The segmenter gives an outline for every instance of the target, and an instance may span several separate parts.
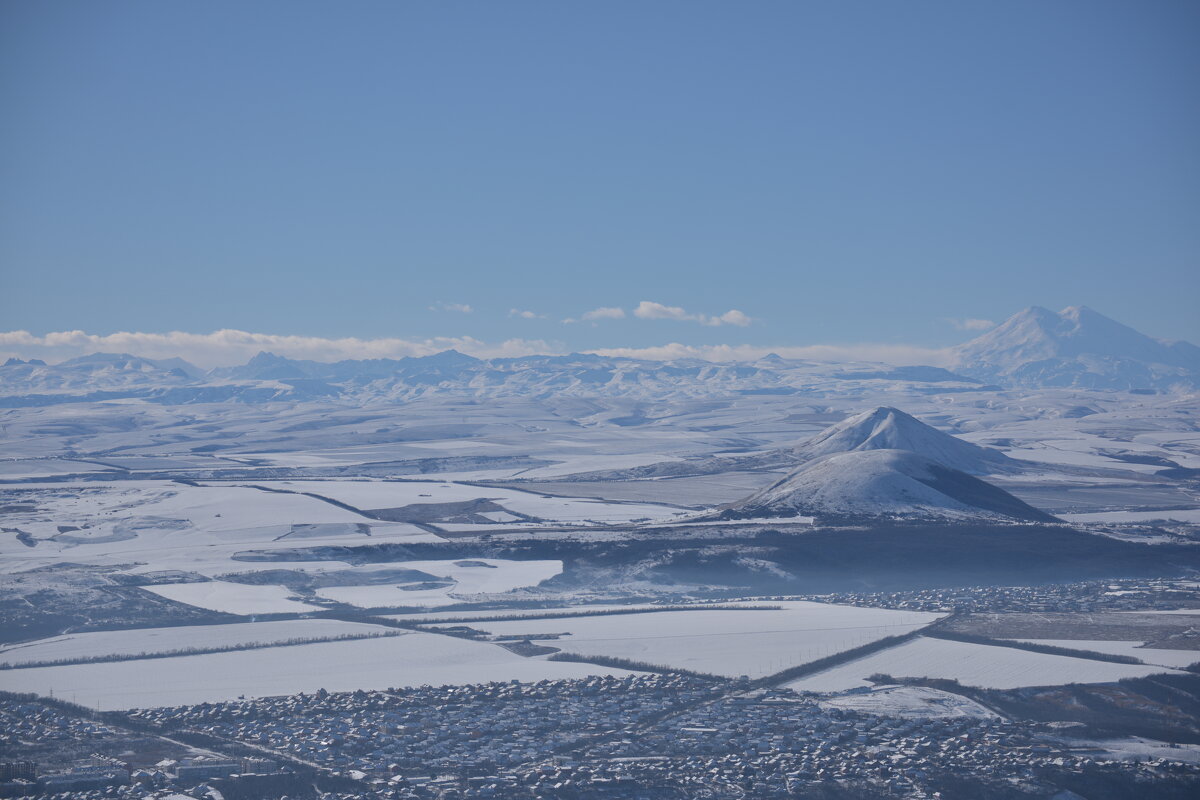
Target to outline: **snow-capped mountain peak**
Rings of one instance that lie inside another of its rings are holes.
[[[915,452],[895,449],[874,449],[830,454],[803,465],[773,485],[733,505],[727,514],[746,516],[784,516],[813,515],[820,521],[843,518],[893,517],[931,519],[1004,519],[1052,523],[1054,518],[1025,503],[1002,489]]]
[[[807,460],[842,452],[880,450],[903,450],[917,453],[952,468],[973,474],[980,474],[997,471],[1008,465],[1012,461],[1000,452],[979,446],[933,428],[899,409],[888,407],[879,407],[848,418],[832,426],[796,449],[797,454]]]
[[[954,354],[954,370],[969,376],[1025,386],[1081,386],[1089,388],[1168,388],[1179,383],[1195,385],[1200,381],[1200,349],[1186,342],[1167,342],[1149,337],[1086,306],[1073,306],[1056,313],[1034,305],[1015,314],[999,326],[956,348]]]

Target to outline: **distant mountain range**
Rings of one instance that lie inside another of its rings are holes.
[[[263,352],[241,366],[203,370],[179,358],[156,360],[125,354],[93,354],[50,365],[38,360],[11,359],[0,367],[0,406],[42,405],[69,401],[138,398],[160,403],[255,402],[340,398],[356,402],[405,401],[430,394],[482,397],[606,396],[651,399],[767,394],[844,395],[879,387],[881,382],[901,383],[914,392],[976,391],[996,387],[1062,387],[1146,391],[1200,388],[1200,348],[1185,342],[1165,342],[1147,337],[1087,308],[1075,307],[1056,313],[1035,306],[1017,314],[998,327],[953,350],[951,369],[929,366],[896,367],[877,363],[839,364],[781,358],[773,354],[751,362],[717,363],[691,358],[667,362],[584,354],[482,360],[451,350],[425,357],[324,362],[294,359]]]

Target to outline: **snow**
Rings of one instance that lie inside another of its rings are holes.
[[[1145,511],[1118,511],[1068,514],[1060,514],[1059,518],[1071,523],[1086,524],[1090,523],[1103,524],[1142,523],[1148,522],[1167,521],[1200,524],[1200,508],[1184,509]]]
[[[443,539],[409,524],[380,522],[301,494],[282,494],[235,486],[191,486],[167,481],[142,481],[121,483],[26,484],[10,495],[16,502],[34,506],[34,510],[5,513],[5,525],[25,531],[38,540],[35,548],[26,547],[11,537],[0,537],[0,571],[13,572],[38,568],[68,560],[77,564],[118,565],[132,573],[177,569],[212,576],[242,570],[235,555],[244,550],[290,548],[301,545],[396,542],[435,542]],[[60,533],[59,526],[72,526],[79,529]]]
[[[917,453],[945,466],[972,474],[981,474],[1005,468],[1007,460],[1000,452],[974,444],[938,430],[895,408],[879,407],[853,416],[834,425],[796,449],[796,453],[803,458],[812,459],[837,453],[878,450],[902,450]]]
[[[561,573],[563,568],[562,562],[557,560],[529,561],[512,561],[492,559],[470,559],[466,561],[420,561],[390,562],[376,567],[401,567],[419,571],[453,581],[454,585],[441,588],[405,589],[395,585],[351,586],[322,587],[315,592],[320,597],[364,608],[381,607],[432,607],[457,603],[473,595],[506,593],[519,588],[534,586]],[[462,566],[468,564],[484,564],[488,566]]]
[[[1044,516],[1002,490],[959,471],[946,468],[919,454],[904,450],[874,449],[847,452],[824,456],[802,466],[775,484],[732,506],[752,512],[756,510],[793,511],[802,514],[845,516],[877,516],[904,515],[962,519],[978,518],[997,519],[1011,518],[1030,519]]]
[[[471,627],[496,635],[538,637],[558,633],[567,635],[541,642],[571,653],[622,658],[653,664],[733,677],[742,675],[761,677],[882,638],[911,632],[939,618],[938,614],[833,605],[801,601],[779,602],[780,610],[735,610],[669,611],[594,617],[471,623]]]
[[[207,581],[209,582],[164,584],[142,587],[146,590],[178,602],[215,611],[244,615],[303,612],[321,610],[321,607],[291,599],[293,593],[283,586],[267,585],[246,585],[222,581]]]
[[[0,646],[0,663],[18,664],[39,661],[85,658],[106,655],[135,655],[179,650],[189,648],[215,648],[247,644],[271,644],[298,638],[331,638],[348,635],[391,634],[395,629],[378,625],[321,619],[309,619],[140,629],[130,630],[72,633],[20,644]]]
[[[968,686],[1000,689],[1073,683],[1103,683],[1164,672],[1175,671],[1153,666],[1128,665],[1064,656],[1046,654],[1013,648],[969,643],[925,637],[918,637],[902,644],[791,682],[786,685],[798,691],[835,692],[870,685],[866,678],[879,673],[900,677],[952,679]]]
[[[890,717],[926,719],[933,718],[973,717],[982,719],[999,718],[998,714],[970,699],[956,694],[927,687],[915,686],[884,686],[865,693],[858,693],[835,696],[818,703],[825,709],[837,709]]]
[[[1176,744],[1138,737],[1124,737],[1115,739],[1095,740],[1074,740],[1073,745],[1090,746],[1103,751],[1111,758],[1119,760],[1129,760],[1144,761],[1155,759],[1200,764],[1200,744]]]
[[[1147,664],[1175,668],[1185,668],[1200,661],[1200,650],[1183,650],[1142,647],[1146,643],[1139,641],[1088,640],[1031,639],[1018,639],[1017,641],[1117,655],[1131,656],[1140,660]]]
[[[460,502],[484,498],[494,501],[509,511],[532,517],[564,523],[626,523],[635,519],[664,517],[677,514],[678,508],[645,503],[620,503],[587,498],[555,497],[511,489],[486,487],[447,481],[377,481],[330,480],[326,481],[286,481],[262,482],[261,485],[301,492],[308,492],[332,498],[360,509],[369,510],[403,507],[408,505]],[[520,519],[516,524],[527,524]]]
[[[0,671],[0,686],[4,691],[49,694],[102,710],[110,710],[227,701],[232,699],[314,692],[322,687],[329,691],[519,680],[524,682],[576,678],[592,675],[628,675],[627,671],[585,664],[547,661],[539,658],[524,658],[496,645],[434,634],[412,633],[391,637],[154,659]]]

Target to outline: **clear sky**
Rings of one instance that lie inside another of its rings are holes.
[[[559,348],[876,342],[940,348],[1028,305],[1088,305],[1151,335],[1200,341],[1200,93],[1200,5],[1192,0],[830,1],[388,2],[9,0],[0,6],[0,331],[238,331],[318,337],[522,339]]]

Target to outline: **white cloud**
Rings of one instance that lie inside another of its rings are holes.
[[[732,309],[717,317],[711,318],[705,322],[705,324],[712,325],[728,324],[743,327],[748,326],[753,320],[742,312],[736,309]]]
[[[590,321],[594,325],[598,320],[613,319],[620,319],[626,316],[624,309],[617,307],[600,307],[582,314],[579,318],[570,317],[562,319],[562,324],[572,324],[584,321]]]
[[[958,319],[951,318],[946,320],[952,324],[956,329],[966,331],[981,331],[989,329],[997,325],[994,321],[983,319],[972,318]]]
[[[881,362],[898,366],[915,365],[948,366],[954,360],[950,348],[926,348],[904,345],[878,344],[780,346],[728,345],[707,345],[697,346],[671,343],[666,345],[641,348],[602,348],[585,351],[599,355],[654,360],[698,359],[717,362],[754,361],[772,353],[788,359],[834,362]]]
[[[524,319],[544,319],[546,315],[537,313],[529,310],[523,310],[514,308],[509,311],[509,317],[516,317]]]
[[[752,319],[739,310],[733,309],[715,317],[696,313],[690,313],[681,307],[675,306],[669,306],[656,302],[642,300],[633,312],[636,317],[643,319],[664,319],[680,321],[694,321],[708,326],[733,325],[744,327],[751,323]]]
[[[395,338],[363,339],[350,337],[334,339],[315,337],[254,333],[236,330],[221,330],[205,334],[179,332],[161,333],[122,332],[105,335],[89,334],[83,331],[65,331],[36,336],[26,331],[0,332],[0,361],[9,357],[38,358],[53,362],[96,352],[128,353],[149,358],[181,357],[199,366],[208,367],[243,363],[262,350],[289,357],[325,361],[372,358],[393,358],[428,355],[450,349],[485,358],[562,353],[563,345],[542,340],[511,339],[498,343],[488,343],[469,337],[439,337],[411,340]]]
[[[439,302],[429,306],[429,310],[434,311],[452,311],[467,314],[473,313],[474,309],[469,304],[457,303],[451,303]]]
[[[624,309],[617,307],[600,307],[582,314],[581,319],[588,321],[592,321],[604,319],[620,319],[626,316]]]

